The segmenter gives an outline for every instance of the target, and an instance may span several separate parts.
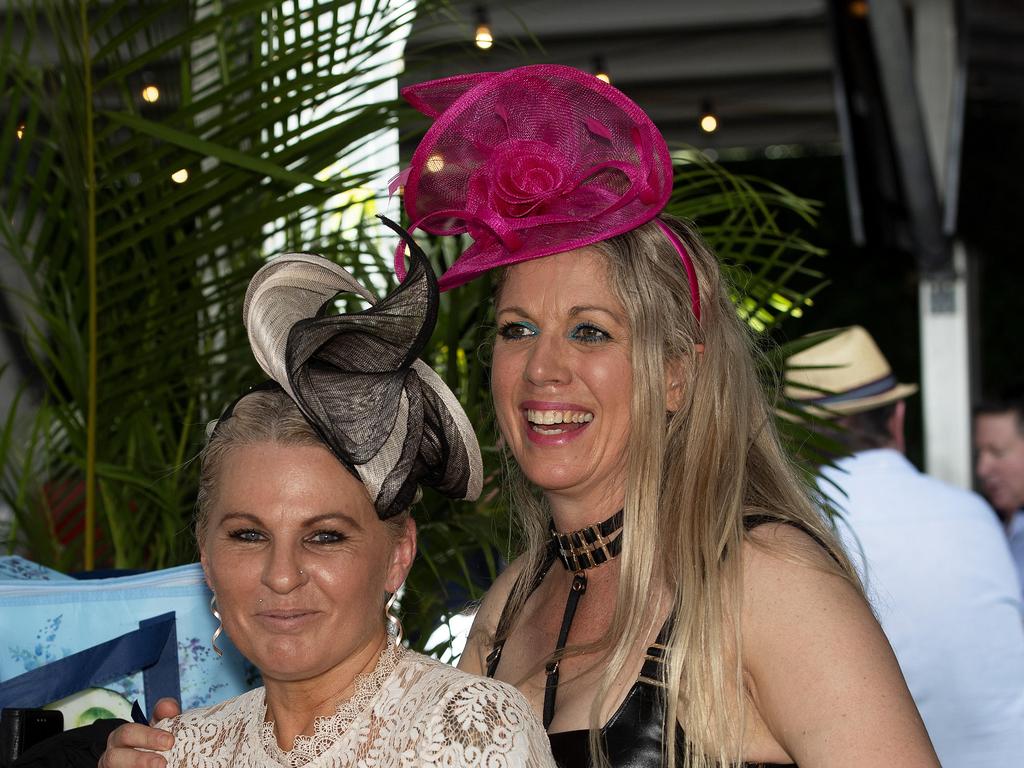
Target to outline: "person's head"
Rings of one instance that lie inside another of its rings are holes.
[[[386,633],[384,603],[404,581],[416,552],[415,526],[407,511],[381,521],[363,483],[337,460],[288,395],[279,389],[249,393],[235,405],[229,418],[221,420],[202,454],[196,525],[196,534],[206,578],[217,599],[224,630],[241,652],[269,678],[291,680],[312,678],[342,663],[362,650],[380,645]]]
[[[530,65],[505,71],[469,74],[413,85],[402,90],[409,103],[434,120],[403,175],[404,205],[412,225],[437,234],[469,233],[475,241],[438,280],[442,291],[464,284],[491,269],[502,268],[500,324],[514,323],[517,337],[533,333],[530,328],[542,313],[546,338],[555,326],[562,344],[552,358],[562,368],[579,363],[574,386],[537,386],[535,363],[525,363],[519,354],[530,344],[520,344],[503,332],[496,346],[493,383],[503,433],[528,473],[545,490],[572,495],[588,489],[609,488],[612,504],[626,485],[623,462],[630,421],[631,342],[633,332],[656,335],[662,329],[644,328],[649,314],[628,275],[624,283],[613,268],[619,254],[606,243],[643,236],[633,248],[640,262],[652,247],[669,260],[662,266],[690,316],[692,338],[702,315],[699,281],[691,255],[678,234],[686,232],[658,216],[670,196],[674,167],[663,137],[646,114],[620,91],[592,75],[563,65]],[[696,342],[673,352],[673,365],[692,357]],[[576,327],[596,323],[588,341],[576,340]],[[530,423],[528,420],[576,419],[575,426]],[[514,368],[534,365],[533,386]],[[666,392],[655,397],[664,423]],[[676,396],[684,390],[680,375],[673,375]],[[403,264],[400,250],[395,266],[401,275]],[[663,363],[643,358],[643,366]]]
[[[217,421],[202,458],[196,529],[204,570],[217,600],[225,631],[268,678],[310,679],[345,662],[359,666],[385,637],[385,600],[400,588],[415,556],[415,528],[408,514],[422,483],[452,498],[474,500],[483,482],[479,443],[458,400],[431,368],[417,358],[433,329],[437,310],[437,283],[422,251],[410,239],[415,265],[398,290],[379,301],[343,268],[319,256],[290,253],[266,264],[253,276],[245,297],[243,317],[256,360],[272,380],[239,398]],[[366,311],[336,315],[323,312],[342,293],[357,293],[373,306]]]
[[[976,453],[976,471],[984,494],[1006,520],[1024,506],[1024,393],[1015,393],[1008,396],[983,402],[974,412],[974,445]]]
[[[891,448],[905,453],[905,398],[917,392],[917,385],[898,383],[888,362],[870,334],[861,325],[820,332],[804,337],[808,346],[786,360],[786,395],[792,403],[823,419],[815,428],[851,453],[883,448]]]
[[[676,219],[662,218],[685,243],[692,260],[708,325],[698,323],[691,309],[690,280],[673,245],[654,222],[588,247],[509,266],[499,276],[495,297],[497,332],[492,363],[492,388],[498,420],[507,446],[530,481],[553,494],[574,494],[596,487],[599,498],[623,500],[629,458],[655,450],[653,460],[660,464],[665,450],[663,441],[688,419],[699,370],[710,370],[703,361],[705,342],[713,336],[718,345],[708,358],[713,366],[723,356],[749,361],[749,339],[734,315],[716,263],[693,230]]]
[[[835,433],[836,437],[851,454],[869,450],[891,448],[905,453],[905,401],[899,400],[889,404],[838,418],[836,422],[839,428]]]

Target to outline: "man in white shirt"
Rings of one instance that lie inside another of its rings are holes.
[[[1024,759],[1024,635],[1020,588],[1006,542],[995,516],[980,497],[923,475],[904,457],[905,398],[917,391],[917,385],[897,383],[887,361],[864,328],[855,327],[840,332],[790,358],[786,394],[828,420],[821,430],[853,453],[824,468],[821,487],[842,514],[836,525],[865,583],[868,596],[891,643],[944,768],[993,768],[1021,764]]]
[[[1024,393],[1017,392],[999,399],[987,401],[975,409],[974,424],[974,441],[976,453],[976,472],[983,492],[998,513],[1003,524],[1016,565],[1021,584],[1024,589]]]

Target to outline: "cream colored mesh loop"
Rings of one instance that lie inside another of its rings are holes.
[[[416,359],[427,343],[436,322],[438,299],[437,282],[425,255],[404,230],[385,220],[407,243],[413,263],[408,276],[395,290],[379,301],[346,270],[324,258],[309,254],[287,254],[268,263],[253,277],[245,298],[243,317],[254,354],[261,368],[286,390],[337,457],[363,481],[382,520],[406,510],[415,500],[420,483],[453,498],[475,500],[481,491],[483,473],[479,445],[467,417],[454,394],[428,365]],[[372,306],[360,312],[320,316],[323,306],[341,292],[364,297]]]

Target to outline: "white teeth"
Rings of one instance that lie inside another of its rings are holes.
[[[567,410],[563,411],[555,410],[539,410],[527,409],[527,420],[531,423],[537,425],[551,425],[567,423],[588,423],[592,421],[594,417],[592,413],[587,412]]]

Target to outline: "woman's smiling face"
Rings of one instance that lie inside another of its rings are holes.
[[[383,606],[385,593],[395,591],[405,578],[415,553],[415,529],[410,521],[399,535],[378,517],[363,485],[342,467],[325,447],[264,442],[234,447],[224,456],[208,521],[201,541],[202,563],[217,600],[225,631],[242,653],[268,678],[280,680],[306,680],[328,672],[361,652],[379,646],[384,637]]]
[[[493,353],[492,392],[501,432],[527,478],[551,496],[593,502],[595,512],[622,502],[625,484],[625,456],[630,424],[632,373],[629,327],[624,308],[610,288],[603,254],[586,248],[516,264],[508,269],[497,301],[496,316],[498,331]]]

